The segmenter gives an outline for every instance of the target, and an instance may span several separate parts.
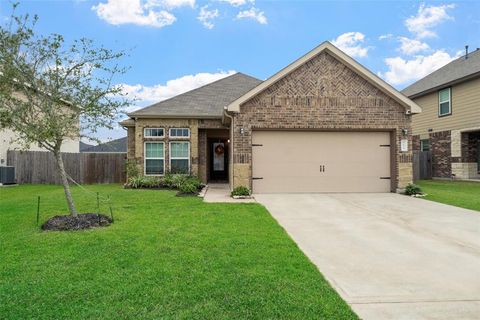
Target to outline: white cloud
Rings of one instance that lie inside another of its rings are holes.
[[[452,56],[443,50],[439,50],[428,56],[421,55],[417,56],[410,60],[406,60],[400,57],[385,58],[385,62],[389,70],[383,74],[380,74],[386,81],[394,85],[406,84],[406,83],[420,79],[443,66],[460,55],[460,52],[456,55]]]
[[[378,40],[384,40],[391,39],[393,36],[393,34],[389,33],[388,34],[380,35],[378,38]]]
[[[159,84],[151,86],[146,86],[139,84],[133,85],[125,84],[121,84],[124,92],[128,94],[129,97],[138,99],[137,106],[132,106],[125,111],[130,112],[139,108],[139,106],[144,106],[149,103],[162,101],[180,94],[202,86],[212,82],[218,80],[236,73],[235,71],[220,71],[215,73],[199,73],[191,75],[186,75],[179,78],[167,81],[165,84]]]
[[[253,4],[254,4],[255,0],[216,0],[220,2],[225,2],[230,4],[231,5],[236,7],[244,5],[248,3]]]
[[[429,45],[426,43],[422,42],[418,40],[412,39],[405,37],[399,37],[398,40],[400,41],[401,45],[399,49],[401,52],[407,55],[412,55],[430,49]]]
[[[452,4],[435,6],[425,6],[425,4],[421,4],[416,15],[410,17],[406,19],[405,24],[408,30],[414,34],[419,38],[435,37],[436,33],[431,29],[443,22],[449,20],[453,20],[453,17],[450,16],[447,11],[456,7]]]
[[[145,5],[146,8],[157,7],[162,7],[170,9],[187,6],[194,8],[195,4],[195,0],[147,0],[146,4]]]
[[[130,0],[126,1],[122,0],[107,0],[107,3],[100,3],[92,8],[100,18],[111,24],[115,25],[128,24],[133,24],[145,26],[150,26],[159,28],[173,24],[176,20],[175,16],[167,11],[163,10],[155,10],[149,8],[139,0]]]
[[[332,40],[332,44],[333,44],[340,49],[349,55],[353,57],[366,57],[368,54],[369,47],[363,47],[362,44],[365,38],[365,35],[359,32],[347,32],[337,37],[336,39]]]
[[[218,9],[210,10],[208,10],[208,5],[201,7],[199,14],[197,18],[207,29],[211,29],[214,27],[214,23],[211,21],[213,20],[219,16],[219,12]]]
[[[256,20],[258,23],[263,24],[267,24],[268,22],[266,17],[263,11],[261,11],[257,8],[253,7],[252,8],[248,10],[241,11],[236,15],[237,19],[244,19],[242,18],[252,19]]]

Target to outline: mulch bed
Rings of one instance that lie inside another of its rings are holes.
[[[107,216],[101,214],[91,213],[83,213],[85,214],[80,214],[76,217],[69,215],[61,215],[55,216],[46,221],[41,227],[43,231],[67,231],[87,229],[99,227],[104,227],[109,225],[113,222],[111,218]]]

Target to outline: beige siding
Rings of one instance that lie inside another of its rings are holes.
[[[412,129],[414,135],[420,135],[424,137],[428,136],[428,129],[433,129],[433,132],[448,130],[453,130],[469,128],[474,128],[480,126],[480,78],[452,86],[452,115],[441,117],[438,116],[438,91],[412,100],[422,107],[422,113],[413,116]]]
[[[19,135],[13,131],[8,129],[0,130],[0,165],[6,165],[7,158],[7,154],[8,150],[14,150],[37,151],[49,151],[35,144],[31,144],[27,149],[19,140]],[[61,151],[64,152],[76,153],[79,152],[79,138],[73,140],[71,139],[66,139],[62,144]]]
[[[35,151],[49,151],[34,143],[30,144],[27,148],[22,141],[18,138],[21,136],[17,133],[9,129],[2,129],[0,132],[0,165],[6,165],[7,155],[8,150]],[[73,139],[65,139],[62,144],[61,152],[71,153],[75,153],[79,152],[80,144],[80,138],[78,137]],[[20,93],[15,93],[15,98],[26,101],[26,99],[24,95]],[[43,113],[38,111],[36,114],[37,117],[42,117]]]

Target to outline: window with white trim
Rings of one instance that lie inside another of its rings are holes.
[[[164,142],[145,142],[145,162],[144,166],[145,170],[145,175],[164,175],[164,165],[165,167],[164,159],[165,155],[164,148]]]
[[[147,138],[163,138],[164,136],[164,129],[162,128],[144,128],[144,137]]]
[[[440,90],[438,94],[439,102],[439,116],[443,116],[451,114],[451,88],[445,88],[447,89]]]
[[[188,174],[190,171],[190,142],[170,142],[170,173],[179,173]]]
[[[429,139],[423,139],[421,140],[420,141],[420,150],[423,151],[430,151],[430,146]]]
[[[172,138],[189,138],[190,136],[190,132],[189,128],[170,128],[169,135]]]

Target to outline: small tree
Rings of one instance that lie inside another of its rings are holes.
[[[15,15],[18,3],[13,5],[12,15],[5,25],[0,25],[0,128],[8,128],[16,132],[20,141],[26,149],[33,143],[53,153],[62,182],[69,209],[71,215],[78,216],[70,191],[68,177],[61,154],[62,143],[67,139],[77,139],[85,137],[95,140],[94,134],[101,127],[112,127],[120,109],[129,104],[120,87],[112,85],[113,76],[125,73],[126,69],[118,66],[117,61],[124,56],[125,52],[114,52],[103,47],[95,47],[92,41],[87,39],[78,39],[68,45],[59,33],[46,36],[37,35],[34,31],[38,16]]]

